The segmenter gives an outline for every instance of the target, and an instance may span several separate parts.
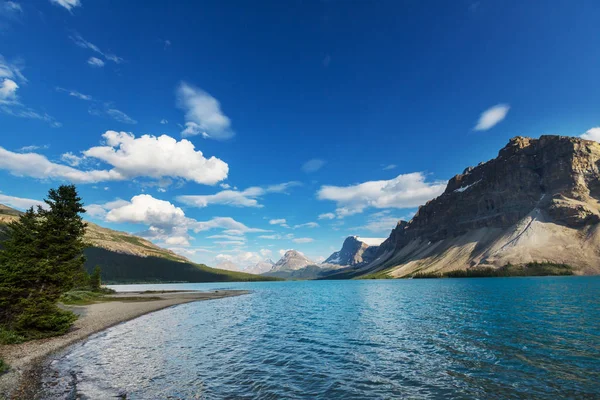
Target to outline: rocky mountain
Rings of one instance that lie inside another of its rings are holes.
[[[333,253],[326,259],[324,263],[345,266],[352,266],[373,261],[378,247],[385,239],[371,238],[360,238],[356,236],[349,236],[343,243],[341,250]]]
[[[272,267],[269,273],[283,271],[293,271],[298,270],[308,265],[314,265],[315,263],[300,252],[295,250],[288,250]]]
[[[515,137],[501,150],[496,158],[466,170],[450,179],[444,193],[421,207],[410,222],[400,221],[387,240],[379,246],[373,261],[346,270],[337,277],[347,277],[378,273],[394,277],[408,276],[418,272],[440,272],[477,267],[499,267],[508,264],[524,264],[530,262],[564,263],[572,266],[577,274],[600,274],[600,144],[593,141],[561,136],[542,136],[538,139]]]
[[[242,273],[210,268],[202,264],[197,264],[169,250],[160,247],[145,239],[123,232],[102,227],[87,221],[88,226],[86,230],[85,239],[90,245],[85,251],[86,259],[86,267],[90,272],[97,265],[101,266],[104,281],[114,282],[153,282],[176,281],[201,282],[252,280],[264,280],[264,277]],[[20,216],[21,212],[0,204],[0,240],[7,224],[15,220]]]
[[[288,250],[277,263],[273,264],[272,269],[262,274],[266,276],[276,277],[286,279],[316,279],[325,275],[333,272],[341,268],[340,265],[324,263],[318,264],[308,258],[300,252],[295,250]]]

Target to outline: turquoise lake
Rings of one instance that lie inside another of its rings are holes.
[[[128,399],[293,399],[488,398],[492,399],[539,398],[600,398],[600,277],[545,277],[541,278],[500,278],[352,281],[321,281],[115,286],[119,290],[173,289],[248,289],[254,292],[244,296],[185,304],[147,315],[111,328],[64,352],[46,372],[46,380],[59,384],[45,394],[46,398],[63,398],[66,389],[73,398],[103,399],[126,393]]]

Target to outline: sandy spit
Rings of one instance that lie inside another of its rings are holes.
[[[208,292],[175,292],[147,293],[135,292],[119,293],[109,296],[114,298],[125,297],[148,297],[148,301],[118,301],[100,302],[85,306],[72,306],[64,307],[80,315],[79,319],[75,322],[71,331],[61,336],[27,342],[21,344],[0,346],[0,357],[11,366],[11,370],[0,377],[0,399],[30,399],[35,395],[36,385],[41,366],[44,360],[50,355],[107,328],[154,311],[181,304],[195,301],[210,300],[240,295],[250,293],[243,290],[220,290]]]

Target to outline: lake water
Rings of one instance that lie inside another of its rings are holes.
[[[502,278],[358,281],[326,281],[118,286],[119,290],[162,289],[251,289],[253,294],[238,297],[185,304],[150,314],[112,328],[65,352],[46,373],[46,379],[58,385],[45,394],[45,398],[63,398],[65,389],[75,398],[103,399],[127,392],[127,399],[242,399],[246,398],[277,399],[501,398],[600,398],[600,277],[548,277],[544,278]]]

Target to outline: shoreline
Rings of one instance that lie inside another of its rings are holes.
[[[10,370],[0,376],[0,399],[29,399],[34,398],[39,387],[39,379],[44,363],[51,355],[86,339],[92,335],[119,324],[156,311],[182,304],[198,301],[212,300],[247,294],[251,291],[241,290],[217,290],[208,292],[194,291],[168,291],[161,293],[127,292],[120,292],[107,296],[113,300],[82,306],[63,306],[67,309],[79,315],[71,330],[64,335],[30,341],[18,344],[0,346],[0,357],[10,366]],[[121,301],[117,299],[132,297],[141,298],[147,297],[149,300]]]

